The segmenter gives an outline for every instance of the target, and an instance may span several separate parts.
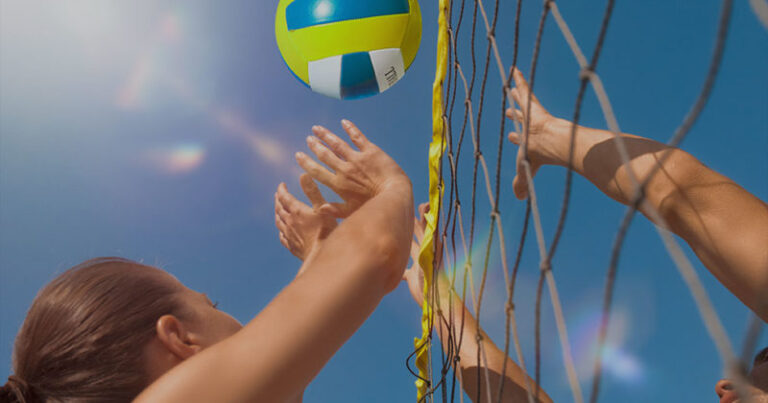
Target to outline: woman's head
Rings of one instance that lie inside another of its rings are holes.
[[[28,402],[47,401],[97,402],[117,402],[130,401],[158,376],[198,351],[234,333],[240,326],[234,319],[216,310],[205,296],[188,289],[172,276],[162,270],[120,258],[100,258],[87,261],[66,271],[42,289],[35,299],[16,339],[13,357],[14,374],[0,393],[12,401]]]

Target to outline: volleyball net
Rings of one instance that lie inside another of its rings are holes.
[[[571,120],[570,159],[564,181],[561,207],[553,235],[546,239],[528,152],[529,120],[513,121],[515,132],[522,134],[523,165],[529,196],[520,228],[514,228],[517,240],[509,244],[510,235],[505,230],[499,198],[505,182],[502,178],[502,149],[506,141],[506,108],[518,108],[511,95],[513,72],[518,67],[522,0],[516,0],[513,27],[511,67],[503,63],[496,34],[501,12],[499,0],[487,8],[488,0],[439,0],[439,30],[437,39],[437,69],[433,89],[433,139],[429,149],[430,208],[419,262],[425,274],[422,334],[406,364],[416,378],[418,402],[434,401],[438,395],[443,402],[462,400],[460,371],[454,370],[463,344],[464,320],[453,321],[453,315],[441,315],[434,303],[440,297],[435,279],[441,265],[450,274],[451,292],[471,303],[477,323],[474,341],[477,344],[477,362],[480,364],[474,401],[489,401],[492,395],[501,401],[504,384],[491,385],[487,358],[479,326],[490,267],[491,254],[496,244],[506,290],[504,342],[505,364],[500,378],[507,369],[506,360],[512,355],[524,373],[530,374],[534,384],[525,378],[525,388],[529,403],[537,402],[540,394],[542,343],[542,306],[545,285],[549,296],[563,360],[563,364],[574,402],[599,401],[603,354],[611,318],[620,254],[633,218],[640,208],[658,225],[654,226],[670,257],[685,283],[721,359],[724,371],[740,389],[746,385],[743,363],[755,347],[762,322],[754,316],[743,344],[741,357],[737,353],[691,262],[668,228],[662,215],[645,199],[644,189],[667,157],[663,154],[655,170],[642,181],[631,168],[627,171],[633,185],[632,200],[617,229],[606,273],[597,346],[589,392],[583,391],[577,376],[553,260],[559,248],[569,210],[573,182],[573,146],[587,88],[592,88],[597,97],[606,125],[613,134],[613,143],[625,167],[630,167],[630,157],[620,127],[597,69],[613,14],[615,0],[606,0],[598,36],[588,60],[555,1],[543,0],[528,76],[530,89],[526,106],[529,117],[545,25],[552,19],[570,49],[580,69],[578,72],[579,86]],[[532,236],[538,251],[539,270],[535,298],[534,365],[525,362],[516,319],[515,294],[524,249]],[[705,81],[685,118],[667,142],[677,147],[686,137],[706,105],[718,76],[732,14],[733,0],[722,0],[716,35]],[[486,136],[484,113],[488,106],[488,75],[498,73],[502,87],[495,165],[489,164],[481,148],[481,136]],[[487,207],[490,210],[487,238],[478,239],[480,201],[487,195]],[[760,20],[768,28],[768,3],[765,0],[751,0],[750,4]],[[443,327],[435,324],[444,319],[449,334],[437,334],[448,345],[445,351],[433,352],[432,339]],[[459,175],[471,170],[471,189],[460,188]],[[476,35],[485,35],[486,47],[477,50]],[[462,153],[472,153],[471,164],[460,164]],[[479,278],[472,271],[477,262]]]

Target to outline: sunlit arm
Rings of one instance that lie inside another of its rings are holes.
[[[280,402],[296,396],[373,311],[383,297],[397,285],[407,262],[413,212],[411,190],[409,185],[401,188],[394,186],[373,197],[341,224],[328,238],[308,267],[242,330],[230,338],[200,353],[181,364],[162,377],[137,398],[136,402],[241,402],[245,401]]]
[[[528,402],[526,387],[526,378],[532,395],[536,397],[536,385],[510,357],[506,358],[506,370],[504,370],[505,354],[480,327],[479,332],[482,342],[483,353],[478,363],[477,322],[458,295],[451,292],[451,286],[447,277],[441,273],[438,277],[439,311],[438,309],[439,326],[435,323],[435,330],[439,337],[445,352],[452,350],[450,344],[458,345],[459,359],[457,369],[462,388],[474,402]],[[538,393],[538,403],[552,403],[551,399],[542,388]],[[504,382],[501,400],[499,400],[500,382]],[[452,325],[453,330],[450,334],[449,325]],[[490,401],[488,391],[490,388]]]
[[[429,297],[434,311],[434,331],[439,337],[445,355],[458,352],[458,361],[454,363],[454,370],[463,390],[475,403],[488,402],[529,402],[527,388],[533,396],[538,396],[538,403],[548,403],[552,401],[542,389],[538,390],[535,382],[510,358],[493,341],[478,324],[476,319],[453,288],[449,279],[442,270],[442,263],[438,261],[439,272],[435,277],[435,286]],[[423,273],[418,261],[425,225],[424,217],[429,208],[428,204],[422,204],[419,208],[421,220],[415,220],[414,233],[418,241],[411,242],[411,256],[415,264],[405,272],[403,279],[407,282],[411,295],[418,305],[423,305]],[[482,343],[482,351],[478,346],[477,340],[478,332]],[[438,251],[443,247],[438,243]],[[502,395],[498,396],[501,389]]]
[[[652,140],[627,134],[621,134],[627,149],[630,161],[625,163],[618,152],[612,132],[579,126],[577,130],[573,152],[573,169],[610,197],[624,204],[631,204],[635,194],[630,169],[641,183],[649,180],[645,190],[646,203],[640,206],[641,212],[659,225],[663,225],[686,241],[708,269],[735,295],[765,321],[768,321],[768,213],[768,205],[745,190],[728,178],[710,169],[688,153]],[[528,154],[533,174],[543,165],[568,166],[571,139],[572,123],[549,114],[531,92],[521,72],[515,71],[516,88],[511,91],[521,110],[507,110],[508,116],[523,123],[528,127]],[[523,172],[524,149],[520,147],[518,154],[518,172],[513,185],[516,195],[520,198],[527,197],[527,179]],[[514,144],[522,144],[524,137],[519,133],[511,133],[509,137]],[[650,213],[652,209],[658,211],[662,220]],[[669,153],[665,160],[661,158],[665,153]]]
[[[634,192],[629,172],[630,167],[641,182],[646,180],[661,160],[665,151],[670,153],[661,168],[651,179],[644,192],[648,203],[641,206],[641,211],[651,219],[650,208],[659,212],[669,230],[683,238],[710,271],[732,292],[764,320],[768,321],[768,206],[728,178],[710,169],[688,153],[652,140],[630,135],[622,135],[632,161],[628,164],[623,163],[616,148],[612,133],[579,126],[575,148],[574,169],[612,198],[624,204],[631,204]],[[557,119],[549,127],[553,136],[570,138],[571,122]],[[567,161],[568,141],[560,141],[565,148],[558,150],[560,162]]]

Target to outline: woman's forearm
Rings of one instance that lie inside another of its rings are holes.
[[[680,150],[652,140],[628,134],[621,134],[621,138],[626,147],[631,164],[625,164],[618,150],[614,134],[609,131],[579,126],[575,140],[573,156],[573,169],[595,185],[608,196],[624,204],[631,204],[636,192],[631,174],[641,183],[647,180],[650,174],[657,170],[646,189],[645,198],[657,208],[668,194],[674,190],[680,175],[681,161],[688,154]],[[572,123],[562,119],[554,119],[548,126],[548,132],[559,140],[551,142],[551,161],[546,162],[556,165],[568,166]],[[655,169],[664,154],[671,153],[665,160],[664,169],[659,170]]]
[[[451,285],[445,275],[439,275],[438,279],[439,309],[436,316],[439,320],[439,324],[436,328],[444,351],[455,350],[448,347],[452,341],[459,348],[459,368],[454,368],[461,373],[462,388],[474,402],[479,394],[481,403],[488,401],[487,384],[490,383],[491,397],[490,401],[499,401],[498,393],[500,382],[505,382],[501,402],[510,402],[527,401],[526,378],[533,394],[537,386],[510,357],[506,359],[506,370],[503,370],[505,363],[505,354],[479,326],[473,315],[458,296],[451,292]],[[477,341],[478,329],[482,340],[483,352],[478,363],[478,345]],[[551,402],[550,397],[540,389],[538,402]],[[454,332],[449,336],[451,326]],[[486,367],[488,377],[486,383]],[[479,383],[481,390],[477,389]]]
[[[407,262],[412,227],[413,203],[409,188],[386,190],[366,202],[331,234],[312,261],[308,263],[304,273],[290,284],[241,331],[232,337],[194,356],[165,375],[141,396],[140,401],[198,402],[237,402],[242,401],[283,402],[302,390],[373,311],[383,297],[397,285]]]
[[[631,163],[625,164],[617,149],[613,134],[609,131],[579,127],[574,148],[573,168],[610,197],[624,204],[631,204],[636,192],[630,174],[630,168],[641,183],[654,173],[644,190],[646,203],[640,206],[640,211],[657,224],[662,225],[685,240],[708,269],[732,292],[764,320],[768,320],[768,248],[768,206],[730,179],[712,170],[686,152],[646,138],[625,134],[621,136],[628,152]],[[550,134],[557,136],[552,155],[556,155],[551,163],[567,166],[571,123],[564,120],[556,119],[550,126]],[[651,209],[657,211],[659,215],[651,214]]]

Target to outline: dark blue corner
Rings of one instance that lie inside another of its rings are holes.
[[[349,53],[342,57],[341,72],[341,95],[342,99],[352,99],[365,97],[377,94],[379,89],[371,59],[368,52]]]

